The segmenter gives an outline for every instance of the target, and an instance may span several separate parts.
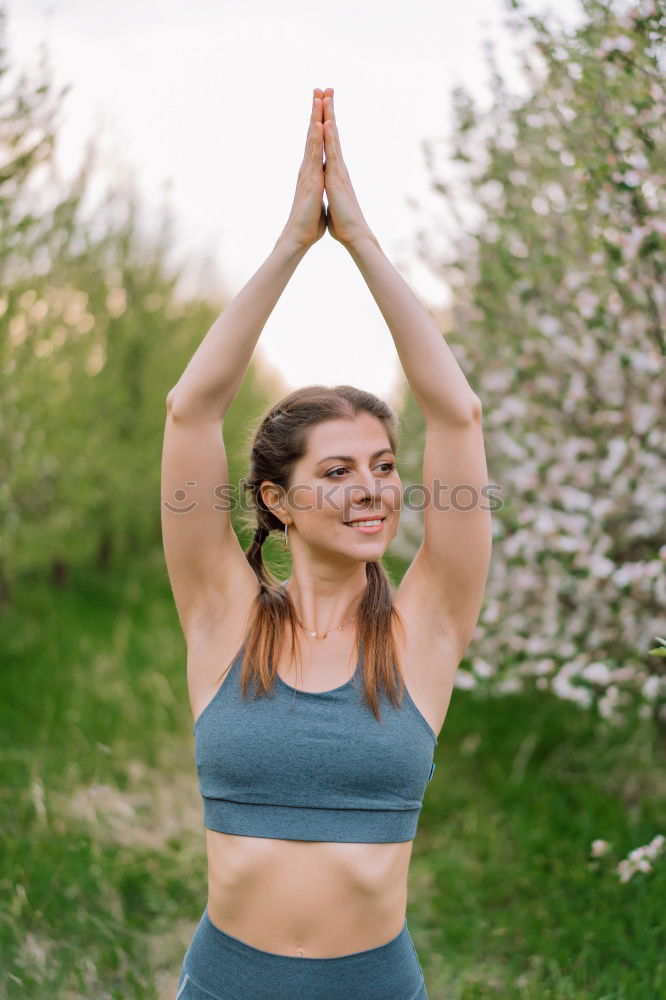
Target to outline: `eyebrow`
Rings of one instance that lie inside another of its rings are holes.
[[[316,464],[318,465],[326,461],[337,460],[346,462],[352,464],[356,461],[353,456],[337,455],[330,455],[319,460]],[[392,449],[388,448],[383,448],[370,455],[370,461],[371,461],[386,453],[393,454]]]

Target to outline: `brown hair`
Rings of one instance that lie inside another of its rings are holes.
[[[297,614],[291,597],[263,563],[262,544],[271,531],[284,532],[284,524],[265,504],[260,493],[260,485],[268,479],[286,493],[290,486],[294,466],[307,450],[307,431],[323,421],[338,419],[352,420],[363,411],[375,416],[384,426],[394,453],[397,449],[398,417],[386,403],[372,393],[347,385],[334,386],[312,385],[295,390],[274,405],[261,417],[249,443],[249,475],[240,482],[251,497],[254,517],[247,519],[247,526],[255,529],[254,537],[245,554],[260,583],[260,589],[251,607],[245,635],[245,652],[241,677],[242,692],[245,698],[250,680],[256,683],[255,696],[274,690],[275,680],[268,664],[278,662],[284,641],[287,621],[291,627],[291,656],[294,657],[294,635],[300,648]],[[364,699],[379,722],[379,690],[383,689],[394,706],[400,704],[404,691],[404,679],[400,670],[393,625],[398,625],[404,634],[404,622],[394,603],[395,587],[381,561],[368,561],[366,565],[367,584],[356,610],[355,656],[363,650]]]

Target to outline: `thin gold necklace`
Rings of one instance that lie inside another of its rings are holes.
[[[350,619],[345,619],[342,624],[328,630],[321,636],[317,632],[306,627],[300,620],[296,614],[297,623],[307,632],[309,636],[324,640],[330,632],[337,630],[341,630],[347,622],[347,620],[352,621],[356,620],[356,615],[352,615]],[[289,581],[284,581],[279,585],[286,590],[286,586]]]
[[[318,639],[325,639],[330,632],[337,630],[341,630],[347,622],[347,619],[340,625],[326,631],[323,635],[319,635],[317,632],[307,628],[296,616],[296,619],[299,625],[306,630],[309,635]],[[354,621],[357,616],[352,615],[349,621]]]

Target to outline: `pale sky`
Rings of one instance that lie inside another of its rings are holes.
[[[490,100],[484,41],[493,38],[503,73],[516,93],[525,89],[512,52],[517,43],[503,24],[508,15],[503,0],[467,0],[463,4],[430,0],[388,4],[383,0],[346,0],[317,4],[304,0],[100,0],[11,0],[5,3],[11,75],[37,66],[41,43],[45,43],[56,89],[72,84],[61,111],[56,158],[62,176],[73,176],[87,140],[97,132],[103,160],[97,172],[100,195],[110,177],[133,174],[142,199],[145,226],[155,221],[166,196],[174,221],[174,260],[185,263],[191,287],[232,297],[252,276],[270,252],[289,215],[308,127],[313,87],[333,87],[343,154],[363,213],[386,254],[427,308],[445,304],[448,290],[416,259],[416,230],[436,226],[442,202],[431,194],[421,143],[427,138],[448,153],[450,92],[462,83],[484,108]],[[280,372],[289,389],[314,382],[356,384],[397,404],[404,380],[392,336],[367,285],[347,251],[326,233],[302,260],[264,328],[256,349],[263,361]],[[559,20],[577,21],[580,4],[574,0],[529,1],[530,11],[556,11]],[[409,206],[408,199],[421,203],[421,210]],[[211,266],[202,272],[203,259],[210,258]]]

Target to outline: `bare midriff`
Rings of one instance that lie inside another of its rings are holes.
[[[381,946],[399,935],[405,920],[408,885],[408,873],[413,841],[375,844],[302,841],[233,835],[206,829],[208,857],[208,914],[213,924],[223,931],[258,949],[295,957],[323,958],[335,957]]]

